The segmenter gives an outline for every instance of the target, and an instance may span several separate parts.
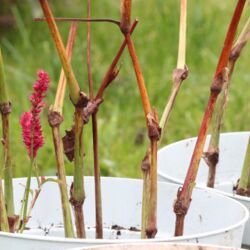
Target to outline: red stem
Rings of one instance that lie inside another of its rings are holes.
[[[217,98],[220,92],[224,81],[223,76],[223,71],[227,64],[235,35],[236,31],[243,9],[246,0],[239,0],[236,7],[229,27],[221,54],[218,63],[214,77],[211,87],[211,91],[207,106],[204,115],[199,133],[195,147],[189,167],[182,189],[178,192],[177,199],[175,203],[174,208],[176,215],[176,226],[175,235],[179,236],[183,234],[184,219],[190,205],[191,201],[192,191],[194,187],[200,161],[202,155],[206,137],[208,130],[209,125],[211,120]]]

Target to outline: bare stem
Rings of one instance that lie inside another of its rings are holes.
[[[250,17],[244,27],[237,40],[233,46],[230,55],[228,65],[228,81],[226,81],[224,85],[221,93],[218,98],[215,111],[215,118],[212,122],[212,128],[211,137],[208,148],[207,152],[204,153],[204,158],[209,168],[208,178],[207,185],[209,187],[214,187],[215,178],[216,172],[216,166],[218,162],[219,158],[219,144],[220,130],[227,102],[228,93],[234,68],[235,65],[242,51],[250,37]]]
[[[236,193],[243,196],[250,196],[250,188],[249,190],[250,184],[250,136],[249,138],[246,153],[242,170],[240,179],[239,184],[237,188]]]
[[[58,29],[51,10],[50,8],[47,0],[39,0],[45,16],[52,36],[59,56],[62,64],[67,81],[69,85],[70,96],[72,101],[74,105],[82,104],[86,104],[88,100],[86,94],[82,92],[80,92],[80,88],[78,83],[75,77],[73,70],[69,61],[67,57],[65,49]]]
[[[95,99],[99,99],[103,98],[103,95],[105,90],[110,83],[116,76],[118,72],[116,69],[117,64],[126,46],[126,40],[124,37],[124,40],[118,51],[105,75],[101,84],[97,92]],[[138,20],[135,20],[132,25],[130,29],[130,34],[132,34],[135,28],[138,23]]]
[[[89,22],[87,23],[94,22],[105,22],[112,23],[118,25],[120,25],[120,22],[113,19],[105,18],[63,18],[65,17],[60,18],[56,17],[53,19],[57,22]],[[32,20],[37,21],[46,21],[46,18],[35,18]]]
[[[223,77],[225,68],[227,64],[235,35],[236,31],[243,9],[246,0],[238,0],[238,2],[233,15],[226,37],[222,51],[218,62],[213,81],[211,87],[211,91],[207,106],[204,115],[199,133],[193,154],[191,160],[187,174],[182,188],[178,191],[177,199],[174,206],[174,210],[176,214],[176,224],[175,235],[178,236],[183,235],[184,223],[185,222],[181,223],[187,212],[191,202],[192,192],[195,184],[195,180],[197,175],[199,164],[202,154],[209,126],[214,109],[215,103],[225,81]]]
[[[60,125],[63,121],[62,110],[64,101],[66,84],[66,78],[63,69],[61,71],[60,78],[58,84],[55,101],[53,106],[52,106],[48,116],[48,120],[50,125],[52,129],[52,133],[55,152],[57,169],[58,176],[59,182],[59,186],[61,199],[61,203],[63,214],[64,225],[65,233],[65,237],[74,238],[74,232],[71,214],[67,186],[65,168],[64,162],[63,149],[62,142],[60,134]],[[66,52],[69,62],[70,62],[72,55],[74,42],[76,37],[77,29],[77,23],[73,22],[71,26],[69,34],[66,48]]]
[[[130,0],[121,0],[120,10],[121,12],[121,21],[120,26],[121,30],[124,34],[129,33],[130,28],[131,16],[131,9],[132,1]]]
[[[75,125],[74,129],[75,133],[74,156],[74,180],[71,189],[71,194],[70,201],[74,210],[75,216],[75,221],[77,233],[77,237],[80,238],[85,238],[85,230],[83,210],[83,205],[85,198],[84,182],[83,165],[84,164],[83,160],[84,156],[83,141],[83,125],[84,127],[83,118],[83,109],[81,108],[76,108],[75,111],[75,119],[74,117]]]
[[[60,115],[59,113],[51,111],[49,115],[49,117],[50,117],[56,116],[53,118],[49,118],[49,122],[51,127],[52,127],[52,133],[55,152],[56,158],[56,162],[58,178],[60,180],[59,185],[61,200],[62,212],[63,210],[64,229],[65,237],[72,238],[74,238],[74,233],[72,220],[69,201],[67,186],[65,169],[64,162],[63,150],[61,138],[60,133],[60,123],[61,123],[63,119]],[[54,118],[57,117],[57,119]]]
[[[135,72],[143,106],[146,123],[151,144],[150,153],[150,183],[149,181],[150,187],[150,192],[149,205],[148,216],[146,216],[148,219],[147,226],[145,230],[148,238],[154,238],[157,232],[156,211],[157,213],[157,143],[160,137],[160,129],[158,124],[158,120],[156,114],[156,112],[152,112],[151,106],[149,100],[142,73],[136,53],[136,51],[133,42],[129,33],[128,32],[125,36],[128,48],[133,64]]]
[[[97,114],[96,112],[92,114],[92,123],[93,145],[94,167],[95,192],[95,205],[96,227],[96,238],[99,239],[103,238],[102,216],[102,206],[101,189],[100,170],[98,154],[98,131],[97,118]],[[92,70],[91,63],[91,25],[92,24],[88,23],[87,28],[87,64],[88,72],[89,92],[90,100],[94,101],[93,84]],[[91,0],[88,0],[88,19],[92,18],[91,17]]]
[[[187,11],[187,0],[181,0],[180,5],[180,16],[179,35],[179,44],[178,53],[177,68],[180,69],[184,69],[185,65],[186,49],[186,35]]]
[[[175,102],[176,97],[178,93],[183,81],[187,78],[188,74],[188,70],[185,64],[186,44],[186,27],[187,5],[187,0],[182,0],[180,7],[180,16],[179,39],[179,46],[178,53],[177,68],[173,72],[173,85],[170,96],[166,105],[160,121],[159,125],[162,130],[162,135],[164,131],[168,122],[169,118]],[[150,147],[146,153],[142,162],[143,180],[143,191],[142,214],[142,233],[141,238],[145,238],[146,234],[145,233],[147,225],[149,204],[150,195],[149,190],[150,181],[149,177],[150,173],[150,165],[149,167],[150,157],[149,153],[150,151]],[[162,137],[161,135],[158,145],[160,142]]]
[[[5,201],[3,192],[2,181],[2,180],[0,176],[0,231],[7,232],[9,232],[9,227],[7,213],[5,205]]]
[[[4,72],[4,67],[1,49],[0,50],[0,109],[2,120],[2,126],[3,144],[3,148],[4,168],[3,166],[4,174],[4,186],[5,200],[7,209],[7,213],[9,218],[13,217],[15,214],[14,204],[13,191],[13,183],[12,185],[13,171],[11,162],[10,141],[10,135],[9,116],[11,112],[11,104],[8,96],[7,89]]]
[[[62,113],[63,105],[65,96],[65,92],[67,80],[63,69],[61,69],[60,77],[59,80],[57,88],[55,100],[53,110],[59,112],[61,115]],[[78,25],[77,22],[72,22],[66,48],[66,54],[69,62],[71,61],[73,50],[74,42],[75,42]]]
[[[22,202],[24,203],[22,214],[22,222],[20,230],[21,234],[25,228],[26,224],[28,220],[27,215],[28,206],[29,198],[30,191],[31,181],[32,172],[34,164],[34,160],[33,156],[31,156],[29,170],[26,183],[25,189],[24,198]],[[34,153],[30,154],[33,155],[33,154]]]

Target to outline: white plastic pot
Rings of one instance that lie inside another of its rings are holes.
[[[221,134],[219,147],[220,149],[219,162],[217,166],[215,184],[215,190],[244,204],[250,212],[250,198],[241,196],[234,194],[233,189],[240,177],[250,132],[233,132],[231,133],[227,133]],[[159,150],[158,155],[158,172],[159,180],[182,184],[184,180],[191,158],[197,138],[189,138],[166,146]],[[197,186],[201,187],[205,187],[206,185],[208,173],[208,167],[202,158],[200,165],[197,178]],[[250,219],[247,223],[243,239],[243,244],[250,245]],[[205,146],[205,152],[209,143],[210,137],[208,135]]]
[[[62,219],[58,186],[54,183],[46,183],[43,188],[32,214],[32,217],[27,226],[31,229],[22,234],[18,234],[0,233],[0,241],[1,249],[6,249],[11,250],[15,249],[22,250],[50,250],[59,250],[93,245],[136,242],[151,242],[172,241],[189,242],[222,245],[226,246],[241,247],[244,225],[249,216],[247,209],[239,203],[222,195],[207,190],[195,189],[193,199],[189,213],[186,217],[185,236],[181,237],[173,237],[175,218],[172,206],[179,186],[175,184],[165,183],[163,182],[158,184],[158,233],[155,239],[143,241],[140,238],[140,233],[127,230],[111,230],[112,225],[118,225],[127,229],[131,227],[140,228],[141,214],[141,206],[142,184],[141,180],[117,178],[102,178],[103,217],[103,221],[105,229],[105,240],[94,240],[95,213],[94,204],[94,182],[92,177],[85,177],[85,184],[87,197],[84,204],[85,218],[88,239],[67,239],[63,238]],[[20,205],[24,189],[25,179],[15,179],[15,201]],[[32,187],[36,187],[36,180],[32,179]],[[68,178],[69,186],[73,178]],[[212,210],[216,206],[216,213]]]
[[[236,250],[235,248],[223,247],[211,245],[207,245],[187,244],[180,244],[182,243],[177,244],[169,243],[151,243],[145,244],[141,243],[137,244],[126,244],[99,246],[91,247],[75,248],[70,250],[87,250],[85,249],[92,250]]]

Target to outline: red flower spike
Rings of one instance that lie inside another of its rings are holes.
[[[37,153],[38,149],[42,147],[44,143],[44,138],[42,134],[42,129],[39,114],[41,113],[42,109],[45,105],[43,101],[46,95],[49,85],[50,80],[48,75],[45,71],[41,70],[37,74],[39,79],[34,83],[33,88],[34,92],[31,95],[29,99],[31,103],[32,107],[29,112],[24,112],[21,117],[20,122],[22,129],[22,133],[23,141],[30,157],[35,158]]]

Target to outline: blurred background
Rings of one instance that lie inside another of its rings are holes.
[[[55,175],[56,171],[51,132],[47,122],[48,107],[53,103],[61,66],[46,23],[34,22],[32,18],[43,16],[38,1],[30,0],[23,1],[7,0],[0,0],[0,41],[5,63],[5,72],[13,108],[11,116],[11,146],[15,176],[24,176],[29,165],[29,160],[22,142],[19,120],[22,112],[29,110],[29,98],[38,68],[47,71],[51,78],[51,85],[42,119],[45,141],[44,147],[39,151],[37,160],[41,175]],[[197,135],[208,98],[210,85],[236,1],[198,0],[189,0],[188,5],[187,44],[187,62],[190,72],[188,79],[184,82],[180,92],[161,146],[171,143],[175,141]],[[98,117],[100,162],[102,175],[137,177],[141,177],[140,163],[148,145],[142,106],[130,58],[126,49],[121,61],[121,70],[117,78],[107,90],[105,96],[105,100],[99,111]],[[152,106],[156,107],[160,116],[171,91],[171,79],[172,71],[176,66],[178,43],[179,9],[179,1],[173,0],[133,0],[133,17],[138,17],[140,21],[133,35],[134,40],[144,75]],[[250,124],[250,94],[249,87],[250,81],[249,62],[250,45],[248,44],[237,63],[232,80],[229,102],[221,131],[238,131],[249,130]],[[116,25],[106,23],[92,23],[92,63],[94,84],[96,90],[122,41],[123,37]],[[80,23],[77,40],[75,44],[72,63],[76,75],[83,91],[88,92],[86,56],[86,24]],[[60,17],[87,17],[87,0],[56,0],[49,1],[55,16]],[[120,4],[118,0],[100,0],[92,2],[92,16],[97,18],[106,17],[119,19],[119,8]],[[85,175],[93,175],[93,167],[91,127],[89,123],[84,129],[85,157]],[[67,94],[64,109],[65,120],[62,126],[62,134],[72,126],[73,110]],[[59,28],[65,42],[67,38],[70,24],[64,23],[58,23]],[[249,16],[249,6],[244,12],[240,25],[240,30]],[[72,174],[72,164],[65,159],[68,174]]]

